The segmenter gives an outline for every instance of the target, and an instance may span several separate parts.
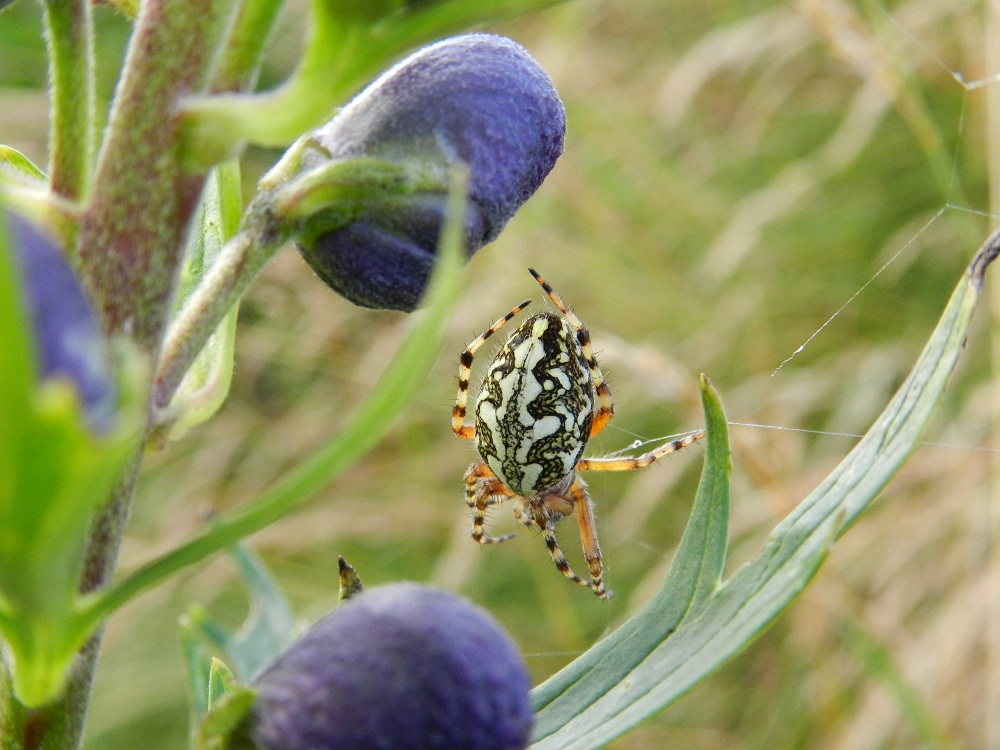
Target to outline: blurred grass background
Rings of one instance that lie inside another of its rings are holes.
[[[416,401],[381,446],[304,511],[253,539],[306,621],[320,617],[336,600],[336,556],[345,555],[369,585],[407,577],[453,588],[489,608],[516,637],[540,682],[640,607],[664,575],[689,510],[701,461],[698,447],[641,472],[590,477],[613,602],[605,604],[561,579],[535,534],[482,551],[470,541],[460,476],[474,454],[448,427],[459,351],[489,323],[526,295],[543,302],[525,267],[536,266],[588,324],[614,392],[617,417],[589,449],[596,455],[700,426],[697,373],[712,377],[735,423],[731,568],[752,557],[770,530],[849,449],[908,371],[959,276],[990,227],[990,136],[1000,125],[989,99],[1000,93],[985,7],[965,0],[753,0],[578,0],[493,29],[525,44],[554,79],[568,110],[567,150],[548,181],[497,241],[468,264],[466,294],[453,319],[446,348]],[[748,651],[674,706],[613,746],[622,750],[670,747],[700,749],[1000,747],[1000,568],[996,551],[998,513],[991,497],[996,412],[987,309],[925,444],[876,505],[841,542],[806,594]],[[123,557],[127,567],[182,540],[208,512],[240,505],[335,429],[367,390],[407,324],[403,316],[356,309],[327,291],[292,250],[275,260],[243,306],[232,397],[215,419],[148,463]],[[235,625],[246,608],[231,565],[219,559],[145,595],[111,620],[94,697],[87,748],[184,748],[187,712],[176,619],[193,602]],[[36,4],[22,1],[0,15],[0,139],[45,164],[45,65]],[[110,97],[129,26],[99,7],[100,95]],[[265,76],[265,86],[280,81],[300,49],[300,20],[290,11]],[[248,186],[276,155],[254,151],[247,160]],[[583,568],[571,523],[561,535],[572,562]],[[508,508],[490,517],[498,534],[514,528]]]

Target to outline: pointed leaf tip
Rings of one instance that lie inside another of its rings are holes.
[[[971,279],[971,283],[975,286],[977,290],[980,289],[984,280],[987,267],[1000,255],[1000,229],[997,229],[985,242],[977,253],[971,265],[969,271]]]

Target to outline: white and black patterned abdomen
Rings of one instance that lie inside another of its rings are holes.
[[[574,470],[589,439],[594,407],[594,387],[577,335],[561,318],[542,312],[526,320],[509,338],[488,368],[476,406],[476,445],[481,456],[500,481],[518,495],[530,498],[556,485]]]

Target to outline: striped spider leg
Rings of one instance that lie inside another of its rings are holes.
[[[484,532],[486,509],[508,498],[514,499],[514,516],[522,524],[539,528],[555,566],[570,580],[588,587],[603,600],[611,597],[603,582],[603,566],[591,500],[578,471],[582,469],[616,471],[640,468],[702,437],[697,433],[638,457],[626,459],[582,459],[588,440],[602,430],[613,416],[613,401],[594,352],[588,331],[557,294],[533,269],[529,271],[562,314],[540,313],[529,317],[513,332],[487,368],[476,404],[474,424],[465,424],[472,363],[477,350],[530,302],[526,300],[494,323],[468,346],[460,357],[458,393],[452,416],[452,428],[459,437],[473,440],[483,462],[473,464],[465,474],[466,501],[473,512],[472,538],[480,544],[499,543],[515,536],[491,537]],[[573,573],[555,538],[555,526],[563,518],[576,514],[581,541],[590,576],[589,581]]]

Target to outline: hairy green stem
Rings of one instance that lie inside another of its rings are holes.
[[[204,183],[206,172],[188,173],[182,168],[177,113],[180,99],[204,87],[215,38],[219,30],[220,0],[148,0],[142,3],[97,166],[92,194],[81,221],[79,255],[82,273],[110,333],[128,333],[145,351],[154,352],[166,323],[174,281],[180,263],[185,231]]]
[[[358,29],[340,27],[322,8],[323,2],[313,2],[314,13],[305,52],[295,73],[280,88],[261,94],[223,94],[189,99],[185,109],[186,145],[194,164],[210,163],[224,158],[245,142],[269,146],[285,146],[302,134],[323,122],[350,91],[343,84],[342,68],[352,57],[360,33]]]
[[[80,220],[76,263],[109,332],[129,335],[146,351],[153,352],[164,327],[187,224],[201,190],[205,174],[187,174],[181,169],[175,115],[180,99],[203,86],[218,25],[212,21],[222,0],[146,0],[142,3],[91,188],[87,189],[91,156],[90,14],[88,1],[71,2],[48,1],[46,7],[53,88],[53,191],[63,197],[88,199]],[[0,713],[5,723],[5,750],[71,750],[80,744],[101,637],[95,633],[82,650],[64,692],[55,702],[27,712],[9,690],[3,691]],[[141,453],[137,453],[125,468],[111,499],[93,521],[80,588],[85,593],[103,585],[112,575],[129,512]]]
[[[221,54],[213,74],[210,88],[211,92],[246,91],[254,86],[266,45],[277,16],[284,4],[284,0],[245,0],[237,10],[221,47]]]
[[[45,35],[50,63],[49,73],[51,88],[51,115],[49,172],[52,191],[64,198],[75,200],[85,195],[90,176],[93,153],[94,88],[92,24],[89,0],[44,0]]]
[[[362,158],[330,162],[299,174],[304,152],[311,148],[311,142],[307,136],[288,151],[283,159],[260,181],[258,194],[244,214],[240,231],[228,241],[211,268],[207,270],[166,331],[155,374],[152,402],[155,410],[162,410],[168,405],[182,379],[202,348],[228,312],[279,249],[301,231],[311,214],[323,214],[323,231],[331,231],[349,219],[357,205],[381,197],[411,193],[423,189],[440,189],[442,177],[427,174],[418,169],[411,171],[383,160]]]
[[[255,234],[244,230],[228,242],[213,266],[172,323],[163,344],[160,360],[154,381],[152,401],[155,412],[166,408],[187,371],[215,329],[235,302],[239,299],[283,242],[284,237],[265,245],[257,244]]]

